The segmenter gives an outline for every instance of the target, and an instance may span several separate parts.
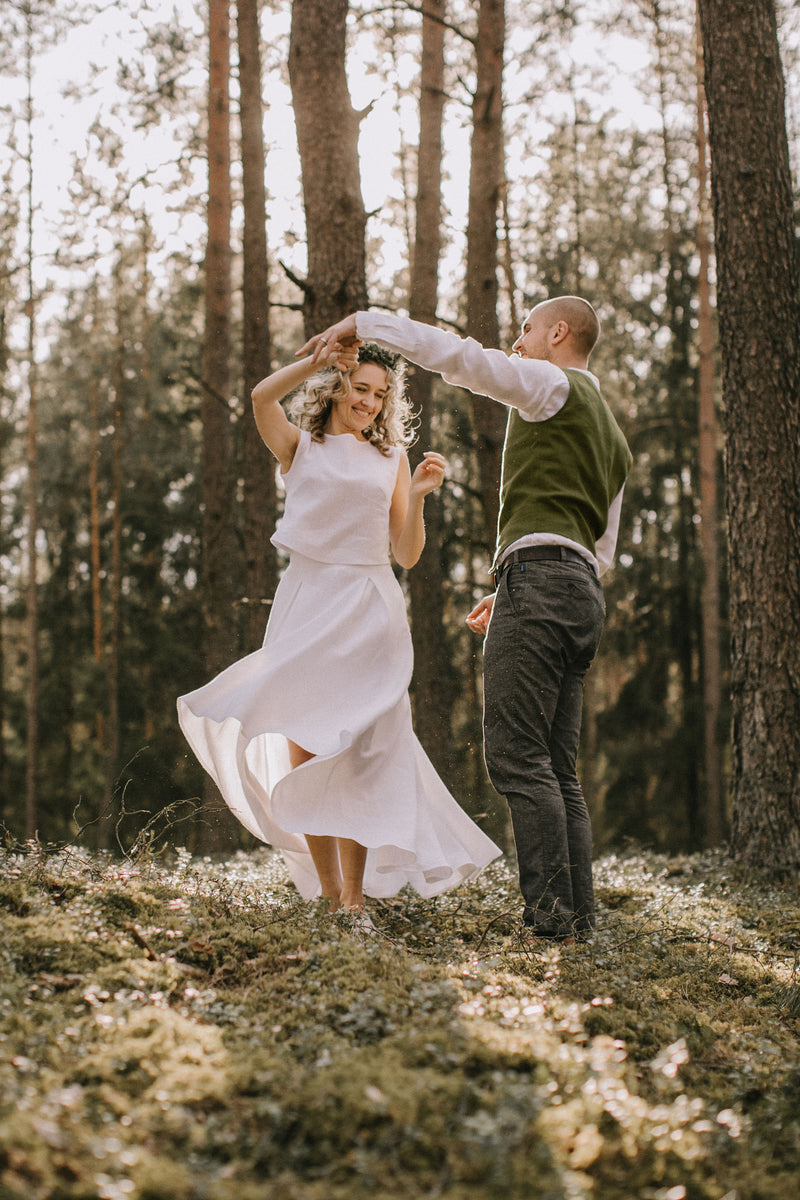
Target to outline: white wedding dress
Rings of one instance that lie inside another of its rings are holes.
[[[408,692],[414,660],[404,598],[389,561],[388,517],[401,452],[395,448],[388,457],[348,433],[315,441],[303,430],[292,465],[285,474],[286,506],[272,541],[292,556],[275,595],[263,647],[228,668],[204,687],[178,700],[179,721],[186,737],[236,817],[256,837],[280,849],[299,892],[308,900],[320,893],[305,834],[351,838],[368,848],[363,890],[371,897],[387,897],[409,883],[425,898],[441,892],[476,874],[501,852],[460,807],[439,778],[413,732]],[[290,769],[287,738],[316,756],[294,770]]]

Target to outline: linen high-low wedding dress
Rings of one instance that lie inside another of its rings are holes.
[[[371,897],[387,897],[409,883],[425,898],[441,892],[476,874],[501,852],[449,794],[413,733],[408,692],[414,658],[404,598],[389,561],[389,512],[401,452],[394,448],[388,456],[348,432],[316,442],[303,430],[292,465],[285,474],[286,504],[272,541],[291,556],[277,589],[262,648],[232,665],[208,684],[178,700],[179,723],[200,762],[211,775],[232,812],[253,835],[281,850],[292,878],[305,899],[320,893],[304,834],[348,837],[368,847],[363,891]],[[316,756],[291,771],[287,738]]]

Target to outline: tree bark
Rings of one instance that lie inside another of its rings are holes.
[[[665,13],[659,0],[653,0],[644,7],[652,26],[655,52],[655,78],[661,122],[662,182],[665,197],[663,235],[666,304],[663,319],[670,332],[670,345],[664,361],[664,382],[673,437],[673,468],[678,479],[676,585],[670,638],[681,683],[678,699],[678,718],[682,732],[681,754],[677,772],[685,809],[689,846],[697,849],[704,841],[705,814],[700,803],[701,745],[697,727],[696,707],[699,684],[695,662],[697,615],[691,569],[695,545],[694,504],[684,472],[687,455],[684,428],[686,415],[694,405],[694,379],[690,361],[691,338],[689,321],[690,297],[686,288],[687,275],[677,184],[677,160],[669,118],[669,106],[672,100],[668,59],[669,41]]]
[[[497,223],[504,171],[502,75],[505,32],[504,0],[480,0],[475,45],[477,82],[472,107],[472,130],[467,236],[467,333],[486,346],[499,346],[500,337],[497,311],[498,291],[498,238]],[[503,407],[482,397],[472,399],[473,422],[476,434],[479,474],[487,544],[493,541],[497,525],[501,463],[506,417]]]
[[[309,265],[302,298],[305,329],[307,337],[352,311],[367,307],[365,248],[366,217],[361,190],[358,154],[359,115],[351,108],[345,69],[347,0],[293,0],[289,68],[302,174]]]
[[[33,294],[31,289],[29,297],[28,381],[27,462],[27,516],[28,524],[27,547],[28,572],[26,606],[27,700],[25,822],[26,837],[31,840],[36,834],[38,823],[39,695],[39,628],[37,535],[38,529],[38,407]]]
[[[444,619],[441,497],[433,492],[425,502],[426,541],[420,560],[409,576],[411,623],[415,660],[412,688],[416,727],[424,748],[439,772],[452,779],[455,766],[451,721],[455,682]],[[420,87],[420,114],[413,252],[408,314],[414,319],[434,324],[436,316],[441,235],[442,129],[444,95],[444,0],[430,0],[423,18]],[[419,413],[418,439],[411,451],[412,465],[416,466],[425,450],[433,447],[433,379],[429,372],[414,366],[409,373],[408,390],[413,409]]]
[[[103,804],[98,825],[98,845],[109,848],[117,816],[117,788],[120,754],[119,669],[121,630],[122,568],[123,422],[123,394],[125,374],[125,351],[123,303],[122,250],[120,245],[120,257],[114,275],[115,323],[113,373],[113,397],[112,502],[111,558],[109,575],[110,601],[106,682],[107,686],[107,712],[105,750],[105,782]]]
[[[209,674],[216,674],[229,663],[235,639],[232,635],[232,572],[233,554],[231,488],[229,387],[231,272],[230,233],[231,202],[230,187],[229,92],[229,14],[227,0],[209,0],[208,191],[208,238],[205,262],[205,327],[202,370],[204,391],[202,402],[203,447],[202,451],[203,537],[203,593],[206,667]]]
[[[268,600],[275,591],[278,576],[276,552],[270,541],[276,513],[276,490],[274,462],[259,436],[252,413],[250,394],[254,386],[270,372],[271,359],[264,167],[265,163],[258,0],[238,0],[237,13],[244,218],[243,255],[243,433],[245,605],[243,626],[245,649],[249,653],[262,645]]]
[[[102,676],[105,656],[104,647],[103,612],[101,570],[101,526],[99,481],[101,452],[99,400],[100,383],[99,364],[94,361],[89,388],[89,434],[90,438],[89,483],[90,570],[91,578],[92,630],[93,661],[98,682]],[[105,706],[98,705],[95,715],[95,740],[98,762],[104,771],[106,760],[106,719]],[[92,324],[92,345],[96,345],[99,337],[99,298],[96,280],[93,287]],[[102,794],[95,835],[99,846],[103,845],[103,810],[107,801]]]
[[[731,628],[733,732],[732,779],[732,846],[737,858],[758,865],[790,869],[800,864],[800,575],[800,518],[796,501],[800,490],[800,289],[782,75],[774,0],[699,0],[709,122],[724,398],[727,414],[727,493]]]
[[[26,151],[27,185],[27,259],[26,263],[28,292],[26,308],[28,327],[27,359],[28,377],[27,466],[27,544],[28,572],[26,606],[27,698],[25,824],[26,837],[30,839],[36,835],[38,820],[39,710],[39,626],[37,533],[38,529],[38,421],[37,369],[35,350],[36,301],[33,274],[34,234],[34,187],[32,67],[33,41],[32,13],[29,8],[26,12],[26,57],[25,61],[27,146]]]
[[[233,606],[236,557],[232,513],[231,428],[229,394],[230,385],[231,219],[229,101],[230,36],[228,0],[209,0],[208,162],[208,237],[205,261],[205,325],[203,351],[202,448],[202,576],[206,672],[213,677],[234,659],[237,643]],[[209,775],[205,777],[206,819],[198,834],[202,850],[221,849],[229,823],[221,812],[219,795]]]
[[[697,338],[699,362],[698,392],[700,499],[700,543],[703,571],[701,590],[703,721],[704,730],[705,840],[708,846],[718,846],[726,835],[720,736],[721,692],[721,655],[717,472],[718,437],[715,394],[714,335],[710,293],[710,258],[705,95],[702,80],[703,63],[698,20],[697,37],[697,175],[698,197],[697,229],[698,275],[698,325]]]

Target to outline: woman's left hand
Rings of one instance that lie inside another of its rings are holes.
[[[358,352],[359,344],[347,345],[343,346],[337,342],[333,342],[321,348],[319,356],[316,360],[317,367],[332,366],[345,373],[353,370],[358,364]]]
[[[446,459],[438,452],[426,451],[423,460],[416,468],[411,479],[411,491],[424,496],[436,489],[443,483],[446,469]]]
[[[335,364],[339,370],[345,373],[352,371],[358,366],[358,356],[359,344],[341,347],[334,352]]]
[[[310,354],[315,363],[327,357],[326,346],[343,348],[359,344],[356,326],[356,314],[354,313],[327,328],[321,333],[312,336],[296,353],[296,357],[301,358]]]

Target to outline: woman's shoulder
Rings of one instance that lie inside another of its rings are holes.
[[[394,463],[398,463],[403,457],[407,457],[406,449],[404,445],[393,444],[389,444],[382,452],[384,456]]]

